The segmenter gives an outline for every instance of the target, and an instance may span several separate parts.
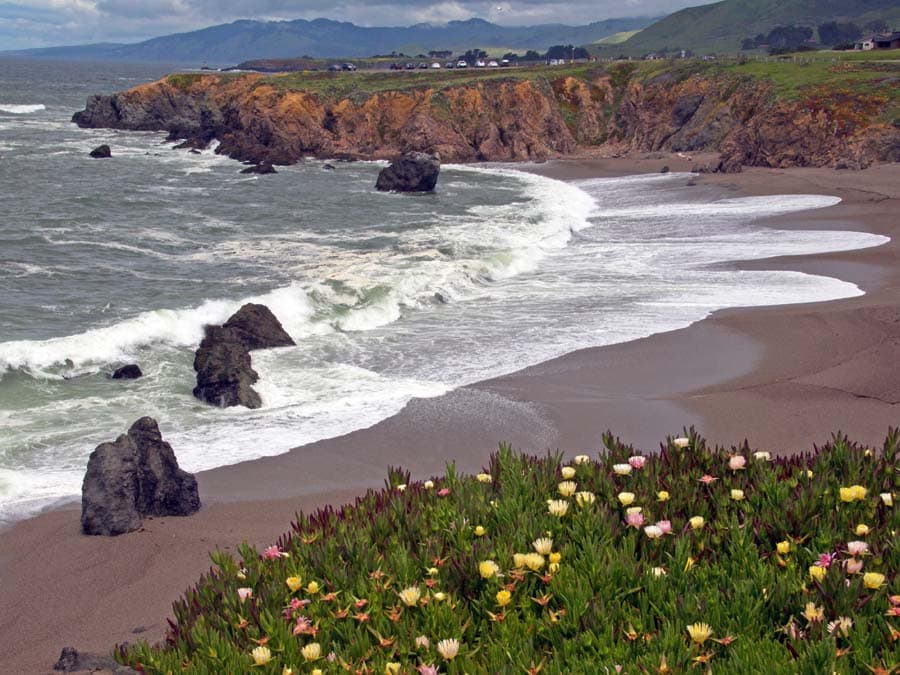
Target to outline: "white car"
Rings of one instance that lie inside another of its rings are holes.
[[[495,68],[499,67],[499,63],[494,60],[492,60],[488,62],[487,66],[491,68]]]
[[[430,67],[433,69],[440,69],[441,67],[440,63],[435,62],[433,63],[432,63]]]
[[[467,68],[468,64],[466,60],[461,59],[457,62],[456,67],[459,68]]]
[[[482,68],[486,67],[486,65],[484,61],[480,59],[476,61],[475,66],[477,68]]]

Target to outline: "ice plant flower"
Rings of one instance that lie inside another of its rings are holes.
[[[438,602],[441,602],[447,599],[447,597],[446,593],[442,592],[437,592],[433,594],[433,599]]]
[[[248,599],[251,598],[253,593],[251,588],[242,587],[244,588],[238,588],[237,592],[240,602],[244,603],[243,602]]]
[[[708,486],[715,482],[718,478],[709,474],[705,474],[698,480],[702,483],[707,486]]]
[[[486,560],[479,563],[479,573],[482,578],[489,579],[497,575],[500,571],[499,566],[493,560]]]
[[[538,571],[543,568],[545,561],[543,556],[537,553],[526,554],[524,562],[526,567],[533,571]]]
[[[483,483],[491,483],[492,479],[491,475],[486,473],[479,473],[476,477],[477,481]]]
[[[536,553],[543,555],[548,555],[551,553],[553,545],[553,539],[546,537],[536,539],[531,543]]]
[[[634,502],[636,497],[634,493],[630,492],[620,492],[617,496],[618,501],[624,506],[630,506]]]
[[[581,465],[586,463],[590,461],[590,457],[584,453],[579,455],[575,456],[573,460],[576,465]]]
[[[444,497],[449,495],[450,493],[450,489],[448,488],[443,488],[439,490],[438,489],[437,493],[439,497]]]
[[[564,481],[558,484],[558,490],[560,494],[564,497],[570,497],[576,492],[577,486],[576,482],[572,481]]]
[[[880,493],[880,498],[883,504],[888,507],[893,507],[893,494],[889,492],[884,493]]]
[[[669,500],[670,499],[670,495],[668,491],[662,490],[664,491],[661,491],[657,492],[657,501],[661,502],[665,502]]]
[[[741,501],[745,499],[744,491],[740,489],[731,489],[730,494],[730,498],[735,501]]]
[[[433,481],[434,480],[427,480],[423,482],[423,488],[426,489],[433,489],[435,485]]]
[[[651,572],[655,577],[659,577],[666,576],[667,573],[664,567],[656,567],[652,568]]]
[[[847,550],[850,555],[855,557],[857,556],[866,555],[868,552],[868,544],[864,542],[860,541],[852,541],[847,543]]]
[[[438,670],[436,666],[429,664],[420,664],[416,669],[420,675],[438,675]]]
[[[301,653],[305,660],[309,662],[317,660],[321,658],[321,647],[319,643],[313,642],[306,645],[301,649]]]
[[[613,472],[617,475],[628,475],[632,472],[632,468],[631,464],[625,463],[620,464],[614,464],[612,468],[613,468]]]
[[[412,586],[404,589],[398,593],[400,600],[408,607],[412,607],[417,605],[421,597],[421,592],[418,586]]]
[[[525,564],[526,558],[526,554],[518,553],[513,553],[513,563],[515,568],[524,568],[526,563]]]
[[[732,455],[729,460],[729,468],[733,471],[737,471],[745,469],[747,459],[742,455]]]
[[[511,600],[511,594],[508,590],[502,589],[496,593],[495,598],[497,605],[502,608],[509,604]]]
[[[880,573],[869,572],[863,575],[863,583],[864,587],[871,590],[875,590],[881,588],[885,582],[885,575]]]
[[[299,590],[302,586],[301,578],[298,576],[291,576],[286,579],[286,584],[291,592],[295,592]]]
[[[661,520],[656,523],[656,525],[664,535],[670,534],[672,530],[672,526],[670,520]]]
[[[634,455],[628,459],[628,463],[635,469],[642,469],[646,462],[646,457],[638,455]]]
[[[690,441],[687,437],[678,437],[671,440],[674,447],[681,449],[685,448],[689,445]]]
[[[776,548],[777,552],[782,555],[786,555],[790,553],[791,545],[789,541],[785,540],[777,543]]]
[[[586,506],[594,503],[596,497],[593,492],[587,491],[581,491],[575,494],[576,503],[580,506]]]
[[[625,513],[628,515],[640,513],[642,513],[643,509],[641,506],[633,506],[626,508]]]
[[[486,534],[486,530],[483,526],[479,525],[474,528],[474,532],[475,536],[480,537],[484,536]]]
[[[663,536],[663,531],[659,526],[655,525],[644,526],[644,531],[647,537],[651,539],[658,539]]]
[[[707,623],[700,622],[693,624],[687,626],[687,631],[692,641],[698,645],[702,645],[712,635],[713,631]]]
[[[869,534],[870,528],[865,524],[861,523],[856,526],[855,531],[856,536],[865,536]]]
[[[406,484],[398,484],[396,487],[396,488],[399,492],[403,492],[406,490],[407,486]]]
[[[856,558],[852,558],[845,561],[845,566],[847,574],[850,575],[857,574],[861,572],[863,567],[863,561]]]
[[[755,460],[762,461],[767,461],[765,462],[771,461],[772,458],[770,452],[766,451],[758,451],[753,454]]]
[[[817,565],[813,565],[808,568],[808,572],[811,579],[821,582],[825,577],[828,571],[824,567]]]
[[[868,491],[864,486],[858,485],[853,485],[849,487],[843,487],[839,489],[839,495],[842,502],[849,502],[860,501],[866,498]]]
[[[642,513],[638,512],[634,512],[626,515],[625,521],[628,526],[636,528],[639,528],[644,525],[645,519]]]
[[[400,675],[401,671],[402,664],[398,662],[388,662],[385,666],[384,675]]]
[[[836,554],[830,553],[823,553],[820,554],[816,563],[815,564],[820,567],[827,568],[833,563]]]
[[[319,592],[320,588],[319,584],[315,581],[310,581],[306,588],[306,592],[311,595],[315,595]]]
[[[824,608],[816,606],[814,602],[807,602],[805,608],[802,614],[809,624],[820,622],[824,620]]]
[[[561,562],[562,557],[560,552],[551,552],[548,557],[549,562],[552,564],[557,564]]]
[[[428,637],[424,635],[420,635],[415,638],[415,644],[417,648],[424,648],[426,649],[430,647],[430,641]]]
[[[574,478],[576,474],[576,470],[572,467],[568,466],[561,467],[561,474],[564,480],[569,480]]]
[[[258,646],[251,651],[251,656],[256,666],[263,666],[269,663],[272,658],[271,650],[265,646]]]
[[[437,646],[437,650],[442,657],[446,660],[452,660],[458,655],[460,644],[457,639],[445,639],[438,642]]]
[[[829,622],[827,628],[829,633],[833,634],[837,634],[845,637],[849,636],[849,632],[853,625],[852,618],[841,616],[834,621]]]
[[[703,516],[692,516],[689,520],[690,527],[695,530],[698,530],[703,528],[705,524],[705,520]]]
[[[548,510],[550,514],[559,517],[565,516],[568,510],[569,504],[566,500],[550,500],[548,503]]]

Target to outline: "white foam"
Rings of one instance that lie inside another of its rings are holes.
[[[0,112],[20,115],[29,114],[42,111],[46,109],[46,106],[42,104],[36,104],[30,105],[24,104],[0,104]]]

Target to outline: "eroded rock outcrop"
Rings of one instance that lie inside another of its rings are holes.
[[[378,176],[375,188],[380,191],[407,192],[433,192],[436,186],[440,170],[440,162],[438,158],[424,153],[415,152],[404,155],[393,161],[389,166],[382,169]]]
[[[206,326],[205,336],[195,354],[194,367],[197,374],[197,385],[193,391],[195,397],[207,403],[221,407],[243,406],[251,409],[259,408],[263,402],[253,387],[260,377],[253,368],[249,351],[288,346],[295,344],[271,311],[264,305],[249,303],[243,306],[221,326]]]
[[[111,158],[112,156],[111,150],[110,146],[104,144],[92,150],[89,154],[90,157],[96,159]]]
[[[144,417],[135,422],[126,434],[121,436],[114,442],[100,444],[90,456],[82,490],[82,508],[81,525],[83,534],[114,536],[140,529],[144,516],[187,516],[196,512],[200,506],[196,480],[192,475],[180,469],[171,446],[163,440],[156,421],[149,417]]]
[[[115,370],[112,375],[112,379],[121,380],[119,379],[128,380],[138,379],[143,377],[143,372],[137,364],[128,364]]]

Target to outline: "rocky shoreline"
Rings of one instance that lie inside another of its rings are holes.
[[[621,69],[598,70],[590,77],[561,76],[557,79],[491,79],[433,88],[356,93],[346,97],[277,86],[263,75],[177,75],[108,96],[93,96],[73,119],[80,127],[163,131],[186,147],[199,148],[218,140],[217,152],[245,162],[289,165],[309,156],[329,158],[387,159],[415,151],[439,155],[444,162],[529,161],[584,155],[612,157],[641,152],[720,153],[719,160],[696,170],[734,173],[744,166],[864,168],[874,163],[900,161],[900,127],[878,121],[878,101],[833,99],[795,101],[776,97],[771,82],[728,74],[679,76],[669,73],[640,81]]]

